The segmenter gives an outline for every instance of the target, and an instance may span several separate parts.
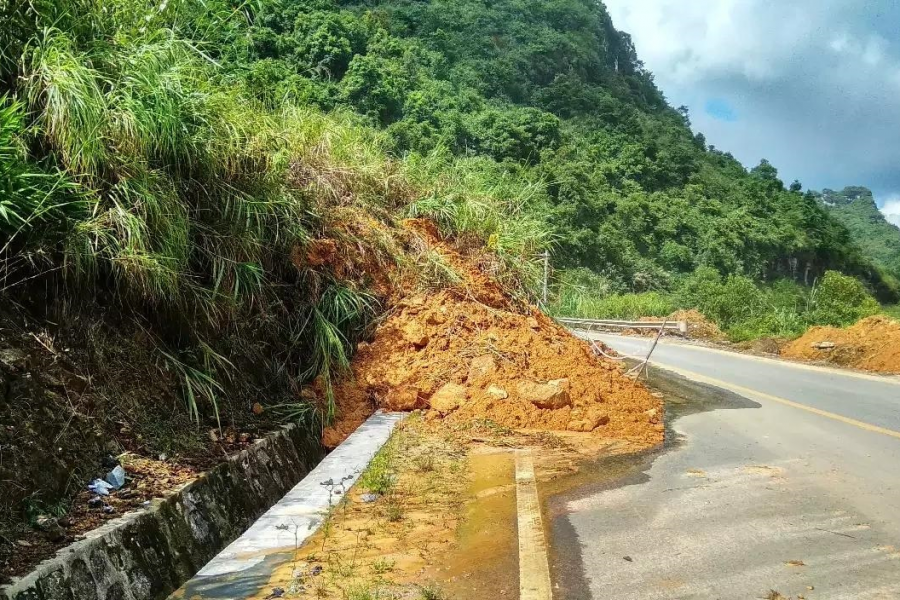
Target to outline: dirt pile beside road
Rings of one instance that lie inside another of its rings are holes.
[[[688,330],[687,334],[689,338],[711,341],[722,341],[726,339],[725,335],[719,328],[717,324],[695,309],[678,310],[672,314],[667,318],[672,321],[686,321]]]
[[[460,276],[460,284],[429,295],[418,295],[399,301],[390,317],[377,329],[371,342],[361,344],[352,364],[352,376],[334,388],[340,419],[324,433],[325,445],[334,446],[347,436],[376,408],[395,410],[427,410],[426,419],[453,422],[488,420],[510,428],[579,431],[651,446],[663,441],[662,404],[643,385],[625,377],[619,363],[596,357],[585,343],[536,310],[518,306],[470,261],[441,242],[432,230],[419,228],[419,233]]]
[[[822,361],[841,366],[883,373],[900,373],[900,322],[881,315],[866,318],[847,328],[843,329],[832,327],[813,327],[802,336],[782,348],[781,355],[787,358]]]

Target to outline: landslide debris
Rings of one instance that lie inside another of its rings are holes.
[[[619,363],[595,356],[588,345],[535,309],[517,305],[476,263],[441,241],[432,225],[418,220],[406,223],[459,274],[460,284],[429,294],[417,294],[397,301],[390,316],[377,328],[370,342],[360,344],[351,366],[353,375],[334,387],[339,419],[323,433],[325,445],[336,446],[377,408],[405,411],[420,409],[426,411],[426,419],[441,419],[453,423],[487,420],[512,428],[589,432],[652,447],[663,439],[660,403],[644,386],[625,376]]]
[[[781,350],[781,355],[788,358],[819,361],[846,367],[882,373],[900,373],[900,322],[882,315],[876,315],[861,320],[848,328],[822,327],[813,327],[799,338],[785,345]]]
[[[671,314],[668,319],[672,321],[685,321],[687,324],[687,336],[692,339],[697,339],[711,341],[724,341],[726,337],[717,324],[709,319],[696,309],[688,309],[684,310],[679,310]]]

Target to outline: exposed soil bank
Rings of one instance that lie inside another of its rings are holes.
[[[505,427],[561,431],[589,432],[602,437],[628,440],[649,447],[663,439],[659,400],[642,385],[625,376],[618,363],[596,356],[588,345],[538,311],[511,300],[472,258],[466,258],[443,243],[427,222],[409,222],[410,227],[455,271],[460,284],[430,295],[417,295],[396,302],[394,311],[376,331],[370,343],[361,343],[352,364],[353,375],[334,389],[341,420],[325,433],[325,445],[334,446],[352,431],[377,407],[393,410],[429,409],[426,418],[460,424],[484,418]]]
[[[257,398],[279,399],[274,389],[270,395],[251,392],[245,385],[230,386],[217,398],[222,429],[214,418],[206,419],[201,408],[199,423],[192,420],[183,399],[183,380],[159,354],[159,339],[125,316],[93,306],[75,308],[61,301],[45,300],[33,289],[34,306],[27,309],[0,294],[0,585],[29,571],[34,565],[89,531],[197,476],[280,427],[270,411],[259,414],[251,409]],[[89,505],[88,482],[109,472],[113,457],[122,457],[128,478],[125,488],[104,501],[113,511]],[[235,383],[248,384],[258,372],[240,363],[235,365]],[[52,536],[34,526],[44,516],[58,518],[61,528]]]
[[[799,338],[785,345],[779,354],[787,358],[799,359],[824,362],[840,366],[882,373],[900,373],[900,322],[884,316],[871,316],[843,329],[832,327],[813,327]]]
[[[2,600],[161,600],[167,597],[225,546],[238,536],[314,467],[321,457],[320,445],[304,429],[291,425],[232,457],[180,490],[154,503],[149,509],[132,513],[108,523],[62,551],[23,578],[0,590]]]

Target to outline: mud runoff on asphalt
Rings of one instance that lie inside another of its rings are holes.
[[[644,483],[649,480],[648,471],[658,457],[683,445],[686,439],[674,430],[673,425],[681,417],[714,410],[745,409],[760,408],[760,404],[729,391],[692,381],[672,373],[651,366],[647,386],[664,395],[665,442],[658,447],[640,452],[602,457],[584,462],[575,474],[553,480],[539,487],[539,491],[544,501],[545,522],[548,529],[551,577],[555,584],[554,596],[568,600],[590,600],[591,596],[582,568],[581,545],[567,518],[567,504],[571,501],[607,490]]]

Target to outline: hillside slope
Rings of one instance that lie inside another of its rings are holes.
[[[854,240],[871,260],[891,275],[900,279],[900,228],[886,220],[876,204],[872,192],[863,186],[846,187],[841,191],[825,189],[820,193],[814,193],[816,197],[838,221],[848,228]]]
[[[230,66],[263,101],[275,104],[295,98],[329,109],[347,106],[387,131],[395,154],[445,152],[497,161],[502,171],[533,184],[522,205],[545,219],[559,240],[554,261],[558,267],[586,267],[604,275],[616,291],[666,288],[675,277],[705,266],[762,280],[805,273],[810,281],[831,268],[861,277],[886,300],[896,296],[898,289],[884,280],[841,225],[796,186],[786,190],[774,166],[764,160],[749,172],[728,153],[707,146],[702,135],[691,132],[688,109],[669,106],[625,33],[617,31],[602,3],[589,0],[465,0],[421,2],[406,0],[308,0],[297,2],[266,0],[252,23],[246,45],[231,53]]]

